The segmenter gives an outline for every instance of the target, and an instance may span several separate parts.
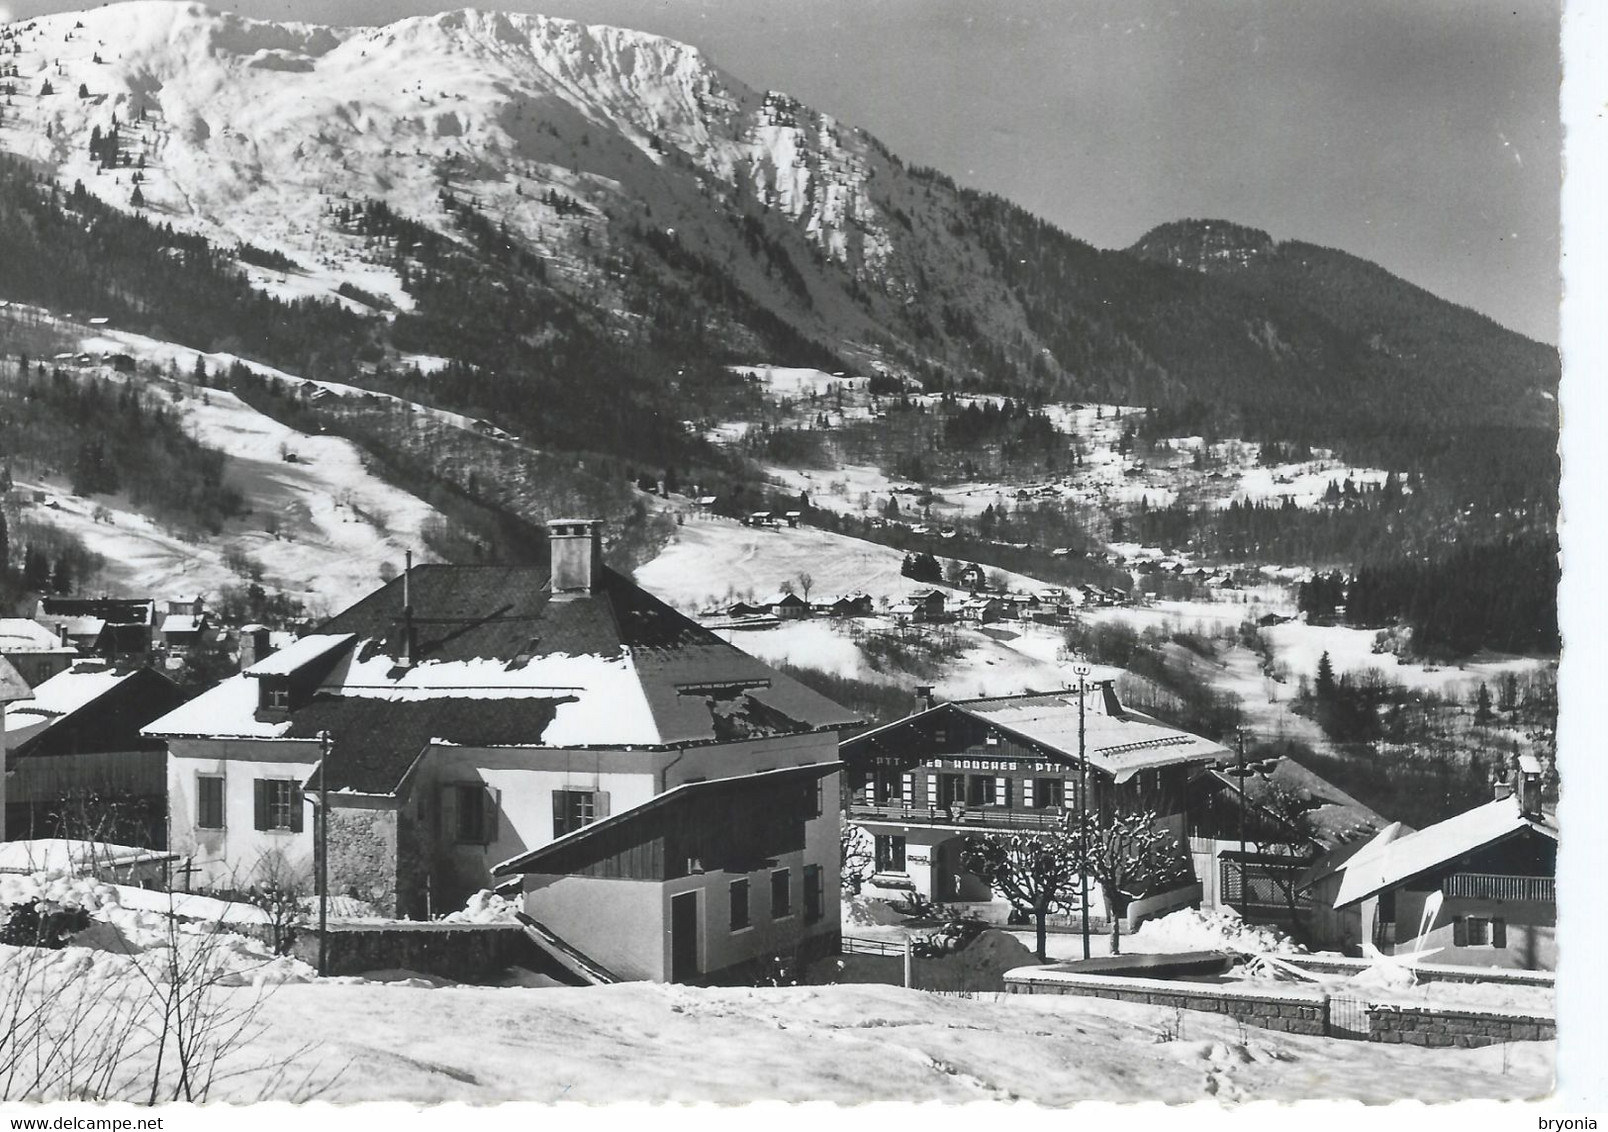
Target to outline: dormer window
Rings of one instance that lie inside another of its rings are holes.
[[[259,701],[257,715],[260,722],[276,722],[288,719],[291,709],[291,690],[289,677],[281,675],[264,675],[258,679]]]

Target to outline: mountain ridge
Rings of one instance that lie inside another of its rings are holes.
[[[1202,258],[1208,244],[1175,240],[1192,221],[1157,227],[1130,248],[1104,252],[996,197],[960,188],[940,172],[909,167],[873,136],[780,94],[746,86],[689,44],[610,26],[468,8],[364,29],[250,20],[174,0],[134,1],[8,25],[19,103],[0,120],[0,146],[33,160],[65,188],[78,181],[119,208],[137,210],[226,244],[245,243],[286,258],[289,270],[244,264],[256,285],[282,295],[317,295],[403,323],[420,307],[418,280],[432,271],[392,237],[334,219],[372,201],[463,246],[473,218],[483,237],[471,256],[498,240],[541,261],[524,282],[558,313],[523,330],[533,340],[563,333],[566,318],[669,364],[698,355],[730,360],[797,357],[890,369],[937,387],[991,389],[1034,398],[1111,398],[1144,405],[1203,399],[1246,413],[1297,412],[1299,399],[1380,400],[1376,416],[1553,428],[1557,354],[1500,327],[1468,322],[1455,307],[1358,258],[1304,244],[1306,265],[1263,232],[1231,225],[1218,231],[1219,254],[1249,233],[1254,246],[1230,273]],[[1383,278],[1419,320],[1454,327],[1417,335],[1359,294]],[[91,156],[93,134],[114,128],[119,165]],[[465,359],[483,367],[509,369],[504,357]]]

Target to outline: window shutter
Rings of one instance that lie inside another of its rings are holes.
[[[458,839],[459,830],[458,825],[457,786],[449,784],[442,787],[440,794],[440,807],[442,835],[447,844],[455,843]]]
[[[915,776],[911,773],[906,773],[901,776],[901,796],[906,805],[912,804],[914,800],[915,780]]]
[[[1063,809],[1079,809],[1078,786],[1078,780],[1075,776],[1064,779]]]
[[[597,791],[594,794],[594,810],[595,820],[602,820],[610,815],[609,800],[609,792]]]
[[[1031,809],[1035,807],[1035,803],[1034,780],[1030,778],[1022,780],[1022,796],[1021,803],[1023,807]]]
[[[1492,945],[1497,948],[1503,948],[1507,946],[1506,940],[1505,919],[1501,918],[1492,918]]]
[[[490,845],[498,839],[499,831],[499,820],[500,790],[485,786],[483,840],[484,844]]]
[[[937,807],[940,803],[940,796],[938,786],[939,780],[937,774],[927,774],[927,803],[929,807]]]
[[[268,805],[268,781],[258,778],[254,783],[254,828],[258,830],[267,830],[269,826]]]
[[[305,796],[299,784],[291,783],[290,789],[289,828],[291,832],[299,833],[303,831],[304,825],[304,818],[303,811],[306,804]]]
[[[1453,940],[1454,946],[1462,947],[1467,946],[1468,938],[1467,922],[1465,917],[1459,916],[1453,920]]]
[[[1001,806],[1009,806],[1009,780],[1002,776],[996,776],[994,787],[994,804]]]

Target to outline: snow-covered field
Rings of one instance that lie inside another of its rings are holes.
[[[585,989],[422,988],[401,986],[283,986],[272,995],[261,1016],[268,1029],[251,1054],[268,1061],[310,1042],[319,1065],[346,1068],[321,1095],[331,1100],[737,1101],[767,1099],[855,1104],[870,1100],[1031,1100],[1054,1106],[1089,1100],[1142,1100],[1353,1098],[1371,1101],[1535,1096],[1550,1089],[1554,1045],[1540,1042],[1473,1050],[1426,1050],[1250,1030],[1222,1017],[1107,1001],[1054,996],[940,996],[888,986],[703,989],[643,983]]]
[[[1465,692],[1482,681],[1492,681],[1507,673],[1533,672],[1553,662],[1536,658],[1506,656],[1442,666],[1403,662],[1392,653],[1373,653],[1376,631],[1338,626],[1313,626],[1298,622],[1290,622],[1265,629],[1277,658],[1288,666],[1292,680],[1301,675],[1315,676],[1322,653],[1327,652],[1336,675],[1379,670],[1388,680],[1414,689]]]
[[[907,686],[920,682],[932,683],[938,696],[953,699],[1044,691],[1068,686],[1069,678],[1060,631],[1048,627],[990,628],[990,632],[956,626],[952,634],[960,654],[944,660],[941,674],[925,681],[908,672],[878,670],[850,634],[850,627],[823,620],[785,622],[775,628],[754,630],[716,629],[717,633],[740,649],[771,663],[782,662],[872,682],[887,682]],[[861,632],[893,633],[893,624],[882,617],[851,621]]]
[[[901,575],[904,553],[890,547],[813,528],[757,529],[720,517],[689,519],[657,558],[637,568],[636,581],[661,598],[683,609],[701,609],[742,594],[762,597],[775,592],[785,580],[796,585],[801,572],[812,576],[811,601],[820,602],[840,594],[859,590],[894,601],[929,585]],[[999,571],[1013,589],[1031,593],[1047,588],[1043,581],[1008,571]]]

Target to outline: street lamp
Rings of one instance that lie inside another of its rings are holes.
[[[1074,662],[1072,669],[1078,680],[1079,705],[1078,730],[1080,835],[1079,877],[1083,956],[1085,960],[1090,959],[1090,937],[1088,903],[1088,820],[1087,789],[1088,783],[1085,732],[1085,698],[1087,677],[1092,673],[1092,667],[1080,658]]]

